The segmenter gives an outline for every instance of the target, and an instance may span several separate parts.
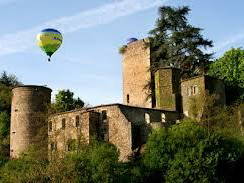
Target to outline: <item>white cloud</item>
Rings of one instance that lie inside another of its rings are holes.
[[[53,27],[59,29],[62,33],[66,34],[67,33],[71,33],[77,31],[81,29],[93,27],[98,25],[110,23],[120,17],[131,15],[131,14],[145,10],[150,8],[159,6],[168,1],[169,0],[123,0],[104,5],[99,7],[82,12],[72,16],[61,17],[61,18],[51,21],[45,23],[39,26],[30,29],[4,35],[0,37],[0,56],[3,55],[15,53],[24,51],[35,45],[35,36],[38,32],[44,28],[49,27]]]
[[[210,52],[223,53],[221,52],[225,51],[225,49],[231,47],[229,46],[234,46],[234,44],[240,41],[244,40],[244,33],[240,33],[240,34],[235,35],[223,41],[216,44],[216,46],[215,46],[211,49],[208,51]]]

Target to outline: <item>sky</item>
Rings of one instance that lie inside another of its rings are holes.
[[[67,1],[53,0],[44,0],[40,1],[26,0],[0,0],[0,72],[5,71],[16,75],[21,82],[28,85],[45,85],[49,87],[53,90],[53,98],[58,91],[64,89],[70,89],[75,95],[91,105],[96,105],[112,103],[122,103],[122,73],[121,56],[118,52],[118,48],[125,44],[127,39],[131,37],[135,37],[141,39],[148,36],[148,32],[154,27],[158,14],[158,7],[165,5],[178,7],[185,5],[190,7],[191,11],[188,17],[190,24],[203,29],[202,34],[206,38],[214,41],[214,47],[210,50],[205,51],[214,52],[215,59],[222,56],[224,52],[233,47],[242,47],[244,40],[244,0],[238,0],[233,1],[225,0],[130,0],[93,0],[85,1],[71,0]],[[43,28],[54,28],[62,32],[64,38],[62,46],[53,56],[51,62],[47,62],[47,57],[36,45],[36,36]]]

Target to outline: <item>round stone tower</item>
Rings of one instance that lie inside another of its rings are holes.
[[[20,154],[27,150],[30,145],[39,145],[43,147],[47,146],[47,144],[43,144],[44,139],[48,140],[47,139],[48,135],[47,118],[48,117],[47,108],[51,101],[51,94],[52,90],[46,87],[40,86],[28,85],[17,87],[12,90],[11,121],[10,136],[10,158],[18,158]]]

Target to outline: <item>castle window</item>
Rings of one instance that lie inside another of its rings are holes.
[[[130,101],[129,94],[127,94],[127,102],[129,105]]]
[[[145,113],[145,120],[148,125],[150,122],[150,115],[147,113]]]
[[[62,120],[62,129],[64,130],[66,126],[66,119],[64,117]]]
[[[75,119],[75,126],[78,127],[80,126],[80,117],[77,115]]]
[[[104,110],[102,112],[102,122],[106,122],[105,123],[107,122],[107,112],[108,111]]]
[[[192,90],[193,95],[199,94],[198,93],[198,86],[194,85],[196,86],[193,86],[193,92]]]
[[[69,139],[67,142],[66,151],[73,151],[77,149],[77,140],[73,139]]]
[[[55,143],[51,143],[50,146],[51,151],[55,151],[57,147]]]
[[[49,122],[49,126],[48,124],[49,128],[49,132],[51,132],[53,130],[52,126],[52,122]]]
[[[161,122],[165,123],[166,121],[166,117],[164,113],[161,113]]]

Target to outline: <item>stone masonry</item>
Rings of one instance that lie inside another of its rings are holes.
[[[46,123],[47,113],[47,107],[51,101],[51,89],[45,87],[39,86],[23,86],[12,89],[13,97],[12,95],[11,118],[10,141],[10,154],[11,158],[17,158],[22,153],[28,149],[31,144],[39,145],[43,146],[44,142],[40,142],[37,135],[43,135],[47,137],[47,127]],[[44,132],[44,134],[39,134],[41,128]]]
[[[100,106],[57,114],[50,116],[49,121],[49,148],[50,152],[57,151],[61,153],[69,151],[69,142],[72,140],[85,140],[81,142],[87,143],[93,138],[107,141],[115,145],[120,150],[120,161],[127,161],[129,157],[135,149],[139,149],[145,142],[151,128],[150,123],[160,123],[173,122],[179,119],[178,113],[150,108],[143,108],[119,104],[109,104]],[[80,119],[78,123],[76,119]],[[92,119],[91,116],[95,116]],[[63,123],[65,120],[65,126]]]
[[[150,48],[151,47],[147,46],[148,41],[147,39],[143,39],[135,42],[133,42],[127,45],[126,49],[122,56],[123,56],[122,66],[123,78],[123,103],[125,104],[139,106],[152,108],[152,101],[150,97],[148,97],[151,91],[145,88],[145,87],[151,80],[151,72],[149,71],[150,65]]]

